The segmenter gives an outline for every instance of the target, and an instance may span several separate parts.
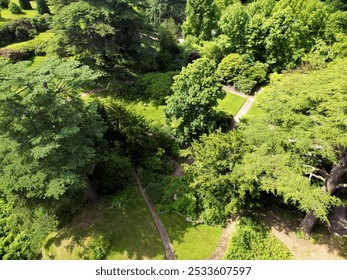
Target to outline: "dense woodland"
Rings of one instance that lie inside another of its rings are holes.
[[[0,259],[18,259],[65,258],[52,251],[52,246],[75,230],[76,221],[90,218],[92,209],[114,209],[113,219],[118,221],[119,230],[132,232],[148,230],[148,239],[156,238],[145,208],[137,209],[144,202],[136,196],[134,174],[138,175],[151,201],[167,226],[170,237],[175,240],[173,228],[190,226],[210,231],[206,239],[220,236],[221,228],[229,218],[242,216],[225,258],[230,259],[287,259],[292,257],[281,244],[274,248],[275,240],[255,216],[268,206],[275,206],[300,218],[301,234],[313,234],[316,228],[330,225],[330,215],[336,207],[347,204],[347,3],[343,0],[186,0],[54,0],[18,1],[0,0]],[[108,221],[105,213],[105,219],[89,224],[89,229],[79,232],[74,244],[82,248],[77,258],[87,259],[124,258],[113,254],[115,250],[133,252],[129,258],[143,258],[135,254],[137,241],[126,249],[124,239],[105,226]],[[238,125],[233,119],[246,100],[223,90],[223,85],[230,86],[237,91],[256,99],[253,106]],[[142,246],[158,248],[158,255],[147,253],[146,258],[163,258],[161,244],[153,242]],[[119,222],[125,210],[128,214],[128,224]],[[175,255],[180,258],[180,244],[174,243]],[[182,164],[184,170],[177,176],[171,176]],[[99,226],[104,230],[100,234],[94,229]],[[340,240],[347,249],[347,239]]]

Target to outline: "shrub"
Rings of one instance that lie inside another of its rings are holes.
[[[232,53],[230,54],[224,58],[222,60],[218,65],[217,74],[222,82],[225,83],[230,84],[234,83],[235,78],[239,75],[242,69],[243,65],[243,60],[241,56],[236,53]]]
[[[13,14],[20,14],[22,13],[22,9],[16,4],[12,2],[10,2],[9,5],[9,11]]]
[[[22,9],[24,9],[28,10],[32,9],[32,8],[31,4],[29,0],[19,0],[19,4]]]
[[[46,0],[36,0],[37,6],[37,10],[40,15],[46,14],[50,14],[50,10],[46,2]]]
[[[0,0],[0,7],[4,8],[8,8],[10,0]]]
[[[50,25],[52,21],[52,16],[48,14],[42,14],[44,15],[39,15],[35,17],[30,19],[30,21],[32,25],[39,33],[44,32],[50,29]]]
[[[110,237],[106,237],[101,235],[93,237],[93,238],[88,244],[86,249],[85,249],[83,253],[82,258],[88,260],[101,260],[105,259],[105,258],[109,252],[111,245]]]
[[[261,224],[253,219],[246,217],[242,217],[239,222],[230,240],[228,251],[224,258],[232,260],[282,260],[291,259],[290,253],[286,247],[272,235],[270,231]]]

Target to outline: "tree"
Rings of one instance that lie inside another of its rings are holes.
[[[50,14],[50,10],[47,4],[46,0],[36,0],[37,8],[38,13],[42,15],[48,13],[46,14]]]
[[[192,143],[191,147],[186,150],[182,151],[181,155],[194,160],[191,165],[184,165],[184,170],[187,176],[189,184],[188,195],[195,197],[196,213],[197,220],[201,220],[209,224],[223,224],[229,215],[237,213],[246,202],[245,193],[255,188],[246,189],[242,187],[237,188],[232,181],[232,172],[235,166],[240,159],[243,153],[243,140],[241,135],[233,131],[225,134],[219,131],[208,135],[203,135],[199,140]]]
[[[196,37],[202,40],[207,40],[212,38],[212,30],[217,27],[218,11],[216,6],[213,0],[188,0],[186,6],[186,14],[187,16],[185,21],[182,26],[183,34],[185,36],[191,35]]]
[[[13,14],[18,14],[22,13],[22,9],[16,4],[12,2],[9,3],[9,7],[8,7],[10,12]]]
[[[200,138],[200,143],[194,142],[185,154],[195,161],[185,168],[191,187],[201,204],[200,209],[207,212],[220,221],[226,218],[228,214],[256,204],[260,195],[271,194],[281,199],[284,203],[291,204],[307,214],[302,223],[303,232],[310,233],[317,219],[328,223],[328,215],[331,208],[341,203],[338,192],[339,188],[346,188],[347,160],[347,130],[346,59],[334,62],[325,69],[303,74],[297,73],[285,76],[256,98],[264,114],[247,118],[232,135],[211,134]]]
[[[124,69],[131,64],[140,63],[140,53],[143,51],[142,40],[143,35],[148,33],[144,24],[143,17],[137,10],[132,1],[124,1],[120,0],[112,1],[91,1],[87,0],[77,1],[72,0],[60,9],[54,17],[53,28],[57,35],[56,50],[61,57],[73,55],[76,59],[95,68],[102,68],[108,71],[119,74],[124,73]]]
[[[249,20],[249,16],[247,12],[245,7],[239,2],[234,4],[227,7],[222,13],[222,15],[218,23],[219,28],[222,30],[223,34],[227,35],[230,39],[232,43],[232,51],[240,53],[244,52],[246,48],[245,39],[246,27]]]
[[[29,0],[19,0],[19,4],[21,8],[27,10],[31,10],[32,8],[32,7]]]
[[[180,74],[174,77],[174,82],[172,87],[173,95],[167,99],[167,106],[165,109],[165,117],[168,123],[177,122],[177,126],[176,130],[178,138],[181,143],[186,143],[190,142],[191,138],[196,137],[213,128],[215,124],[216,113],[213,107],[217,105],[217,100],[224,97],[225,93],[222,88],[215,73],[216,67],[214,63],[205,58],[201,58],[188,65],[187,67],[183,68]]]
[[[240,73],[242,69],[243,62],[242,58],[239,54],[235,53],[231,53],[222,59],[218,66],[217,73],[220,78],[222,82],[229,84],[233,84],[234,80]]]
[[[346,95],[346,59],[334,62],[325,69],[305,74],[293,74],[283,78],[282,82],[273,84],[270,88],[259,96],[259,105],[265,114],[249,121],[247,125],[241,126],[245,137],[253,148],[244,158],[238,172],[239,181],[243,184],[257,185],[261,189],[282,197],[284,201],[295,205],[308,214],[302,223],[303,232],[310,233],[318,217],[321,221],[328,221],[328,215],[330,208],[339,203],[339,199],[333,195],[337,189],[347,186],[344,177],[347,171],[347,140],[345,132],[347,128],[346,107],[347,102]]]
[[[27,63],[10,64],[2,60],[0,62],[0,172],[1,179],[0,188],[0,198],[8,210],[0,222],[10,225],[5,227],[4,240],[0,235],[0,241],[8,258],[31,258],[39,253],[40,245],[45,237],[43,233],[48,231],[60,220],[67,217],[76,211],[81,204],[85,185],[85,175],[92,170],[99,157],[95,146],[103,134],[104,126],[93,104],[85,104],[78,95],[78,91],[99,77],[87,67],[73,61],[68,62],[57,59],[50,59],[43,66],[36,70],[30,71]],[[32,235],[29,221],[37,228],[37,232]],[[24,243],[30,244],[27,252],[19,252],[25,247]],[[40,232],[40,222],[43,227]],[[18,239],[18,244],[13,242]]]
[[[149,6],[146,10],[147,17],[149,18],[150,22],[154,24],[155,26],[159,26],[165,19],[173,18],[176,24],[181,24],[184,18],[184,9],[186,2],[185,0],[149,0],[148,2],[148,6]]]

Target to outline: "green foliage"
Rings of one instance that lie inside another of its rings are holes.
[[[13,14],[18,14],[22,13],[22,11],[21,7],[16,4],[17,3],[11,2],[9,3],[9,7],[8,7],[10,12]]]
[[[209,130],[213,129],[215,125],[215,112],[214,108],[217,104],[217,100],[222,98],[226,95],[221,86],[215,73],[216,69],[215,64],[207,59],[202,58],[195,61],[182,70],[180,74],[174,77],[174,82],[172,89],[174,94],[167,99],[167,106],[165,109],[165,117],[168,123],[177,122],[176,132],[179,142],[184,144],[190,142],[192,138],[196,137]]]
[[[228,216],[232,213],[237,213],[246,202],[247,193],[255,193],[254,188],[246,186],[237,187],[232,180],[231,173],[242,156],[243,146],[243,141],[240,134],[233,132],[225,134],[218,132],[207,136],[205,135],[201,137],[199,142],[194,141],[189,149],[182,152],[182,156],[188,157],[195,160],[191,165],[185,165],[184,169],[188,178],[189,186],[195,198],[198,205],[195,215],[208,224],[223,224]]]
[[[227,56],[223,58],[223,60],[219,63],[217,71],[217,74],[223,83],[229,84],[233,84],[235,79],[240,73],[242,69],[242,66],[243,62],[242,58],[239,54],[235,53],[232,53]]]
[[[166,0],[149,0],[148,3],[148,7],[146,10],[146,14],[150,22],[156,26],[159,26],[166,19],[172,18],[177,24],[181,24],[182,23],[184,18],[184,14],[185,0],[176,0],[172,1]]]
[[[97,75],[88,68],[76,62],[66,62],[56,59],[47,60],[45,65],[32,71],[28,70],[28,63],[9,64],[1,60],[0,75],[1,82],[0,91],[0,135],[1,140],[0,151],[0,172],[2,179],[0,187],[0,195],[4,196],[12,209],[7,216],[10,220],[6,230],[7,241],[3,242],[4,258],[17,259],[30,259],[39,257],[42,242],[48,232],[55,228],[58,222],[65,220],[78,210],[81,203],[85,183],[84,178],[85,174],[91,171],[98,159],[94,145],[103,134],[103,125],[93,105],[85,105],[78,96],[77,90],[95,79]]]
[[[186,14],[187,16],[185,21],[182,26],[182,30],[185,37],[189,35],[195,36],[201,40],[208,40],[212,38],[212,30],[216,27],[216,23],[218,15],[218,11],[213,0],[187,0],[186,9]]]
[[[133,90],[136,92],[132,93],[133,97],[141,98],[141,100],[145,100],[148,102],[152,101],[155,105],[161,105],[165,104],[166,97],[172,95],[171,87],[173,83],[173,77],[179,73],[174,71],[168,71],[170,72],[161,73],[157,72],[145,74],[135,85]]]
[[[111,245],[111,236],[107,237],[103,236],[104,235],[100,235],[98,236],[93,236],[91,240],[87,245],[84,251],[83,250],[82,258],[86,260],[103,260],[109,253]]]
[[[19,4],[21,8],[27,10],[31,10],[32,8],[31,4],[29,0],[19,0]]]
[[[47,0],[36,0],[37,10],[40,15],[46,14],[50,14],[51,13],[46,1]]]
[[[0,7],[4,8],[8,8],[10,1],[11,0],[0,0]]]
[[[126,76],[126,68],[134,64],[140,65],[140,53],[142,56],[145,49],[145,41],[142,35],[148,33],[141,14],[137,11],[136,6],[131,3],[134,1],[125,1],[121,0],[113,1],[93,1],[83,0],[81,1],[70,1],[62,5],[54,17],[53,26],[54,30],[57,35],[57,41],[55,45],[56,52],[61,56],[74,56],[76,59],[94,67],[100,67],[119,76]],[[60,7],[60,3],[56,4]]]
[[[239,221],[233,234],[229,242],[229,248],[224,258],[230,260],[286,260],[291,259],[291,255],[287,248],[271,234],[272,233],[261,224],[250,218],[242,217]]]

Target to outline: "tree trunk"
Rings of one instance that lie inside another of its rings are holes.
[[[339,184],[342,178],[347,171],[347,152],[345,151],[341,154],[340,159],[338,164],[334,165],[328,177],[326,178],[324,186],[323,185],[322,190],[328,192],[330,196],[331,195],[334,195],[333,194],[338,187]],[[304,233],[309,234],[311,233],[318,219],[317,218],[312,209],[310,212],[308,212],[303,220],[300,225],[301,228]]]

